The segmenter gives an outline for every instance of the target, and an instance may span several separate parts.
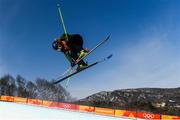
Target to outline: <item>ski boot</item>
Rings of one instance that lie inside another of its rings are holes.
[[[88,64],[83,62],[82,64],[79,64],[76,70],[79,71],[87,67],[88,65]]]
[[[82,58],[87,55],[89,51],[85,49],[81,50],[79,55],[79,59]]]

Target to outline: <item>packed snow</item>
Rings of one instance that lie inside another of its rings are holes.
[[[98,115],[91,113],[87,113],[83,112],[73,111],[61,109],[49,108],[45,107],[37,106],[22,104],[6,102],[0,102],[0,118],[3,120],[129,120],[131,119],[124,118],[112,117],[108,116]]]

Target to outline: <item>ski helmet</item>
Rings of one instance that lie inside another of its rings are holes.
[[[58,43],[58,39],[55,39],[55,40],[52,44],[53,49],[56,50],[61,50],[62,46]]]

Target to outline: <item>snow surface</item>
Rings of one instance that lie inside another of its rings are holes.
[[[82,112],[72,111],[61,109],[48,108],[44,107],[29,105],[21,104],[6,102],[0,102],[0,119],[3,120],[129,120],[131,119],[123,118],[112,117],[108,116],[98,115],[95,114]]]

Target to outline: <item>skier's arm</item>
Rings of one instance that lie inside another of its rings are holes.
[[[60,38],[60,39],[64,39],[65,41],[69,41],[70,37],[71,36],[67,33],[68,34],[62,34]]]

